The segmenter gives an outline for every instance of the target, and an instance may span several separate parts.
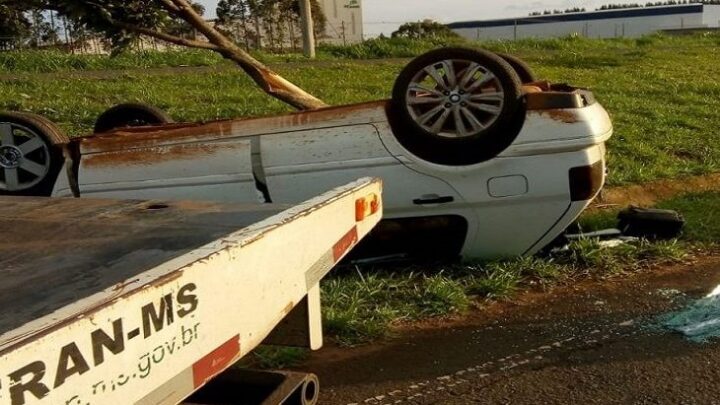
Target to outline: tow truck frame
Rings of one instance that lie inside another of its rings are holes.
[[[0,229],[13,229],[12,237],[0,244],[0,305],[4,310],[0,317],[0,404],[16,405],[35,404],[81,405],[98,404],[178,404],[262,343],[307,346],[315,350],[322,345],[319,281],[379,222],[382,213],[381,180],[365,178],[278,213],[285,206],[227,205],[213,203],[0,197]],[[283,381],[295,381],[295,388],[309,386],[288,374]]]

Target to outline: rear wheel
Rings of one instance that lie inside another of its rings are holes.
[[[509,54],[501,53],[497,54],[510,65],[518,75],[522,83],[522,84],[526,84],[536,82],[538,79],[530,65],[523,60],[515,56]]]
[[[64,162],[62,150],[62,144],[67,142],[67,138],[49,121],[42,117],[31,114],[7,112],[0,114],[0,195],[39,196],[49,196]]]
[[[523,125],[525,116],[521,94],[521,84],[518,75],[508,63],[498,56],[490,52],[458,48],[447,48],[429,52],[413,60],[399,75],[394,87],[390,119],[396,137],[404,147],[417,156],[434,163],[448,165],[467,165],[479,163],[495,157],[514,141]]]
[[[139,103],[126,103],[112,107],[100,115],[96,121],[94,129],[94,133],[101,133],[110,131],[119,128],[158,125],[170,123],[174,122],[170,116],[159,108],[150,105]]]

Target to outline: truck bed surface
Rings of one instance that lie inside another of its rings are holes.
[[[276,214],[286,207],[275,205],[234,205],[193,202],[164,202],[0,197],[0,228],[6,232],[0,243],[0,307],[4,309],[0,314],[0,335],[38,318],[48,315],[69,304],[130,280],[148,270],[231,233]]]

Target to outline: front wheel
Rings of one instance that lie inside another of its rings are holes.
[[[50,196],[55,182],[64,162],[61,144],[67,142],[67,138],[49,121],[42,117],[32,114],[9,112],[0,113],[0,195],[35,196]]]
[[[521,81],[514,69],[502,58],[490,52],[460,48],[446,48],[429,52],[410,62],[397,78],[393,91],[393,97],[389,117],[396,137],[403,146],[418,157],[434,163],[446,165],[471,165],[491,159],[507,148],[516,138],[524,122],[525,117],[522,98]]]

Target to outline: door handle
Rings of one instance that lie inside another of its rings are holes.
[[[449,203],[454,202],[454,197],[452,196],[427,195],[425,195],[420,198],[414,199],[412,204],[419,205],[430,205],[445,204]]]

